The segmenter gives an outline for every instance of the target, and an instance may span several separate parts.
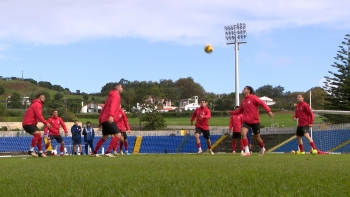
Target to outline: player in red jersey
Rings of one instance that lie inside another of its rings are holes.
[[[229,129],[232,134],[232,153],[235,154],[236,152],[236,143],[239,141],[241,148],[241,154],[245,153],[244,152],[244,149],[243,142],[241,138],[241,135],[240,130],[242,126],[243,122],[243,116],[242,114],[238,114],[236,115],[231,115],[229,125]],[[235,109],[237,110],[239,107],[240,106],[236,106]]]
[[[269,107],[261,100],[257,97],[258,96],[253,95],[254,91],[252,87],[248,86],[246,86],[243,90],[243,95],[245,96],[241,103],[240,108],[231,112],[232,115],[243,114],[243,124],[241,128],[241,134],[243,143],[245,150],[245,154],[244,152],[243,156],[250,156],[249,148],[248,145],[248,141],[246,135],[249,129],[252,128],[254,135],[255,138],[258,142],[260,146],[260,154],[261,156],[265,154],[266,150],[264,147],[264,143],[260,136],[260,123],[258,107],[260,106],[263,107],[270,117],[272,118],[274,115],[271,111]]]
[[[63,156],[64,156],[64,142],[59,130],[62,125],[62,127],[65,133],[65,136],[68,136],[68,131],[64,122],[58,115],[58,111],[57,110],[53,110],[51,114],[52,116],[46,121],[52,125],[52,127],[51,128],[45,127],[44,130],[44,135],[47,136],[47,142],[45,145],[45,154],[46,156],[46,151],[51,144],[52,140],[56,140],[58,144],[59,142],[60,144],[60,155]]]
[[[297,153],[300,154],[305,154],[302,138],[304,136],[309,142],[313,150],[317,151],[315,144],[310,136],[308,132],[314,121],[314,116],[309,105],[305,102],[304,103],[304,99],[302,95],[298,95],[297,97],[297,101],[298,103],[295,108],[295,114],[293,117],[294,121],[298,119],[298,126],[296,132],[297,139],[300,152]]]
[[[127,116],[126,115],[123,108],[122,107],[119,111],[118,115],[116,119],[116,122],[119,129],[120,127],[121,132],[120,145],[120,154],[123,155],[123,147],[124,145],[126,155],[129,155],[128,148],[128,137],[126,132],[131,133],[130,130],[130,128]],[[116,152],[117,146],[116,146],[113,148],[116,154],[117,154]]]
[[[115,122],[117,115],[121,105],[120,98],[120,94],[123,91],[122,84],[117,83],[113,84],[113,88],[110,92],[103,108],[99,117],[99,123],[101,127],[102,125],[102,138],[98,141],[96,146],[94,150],[91,155],[93,157],[98,157],[100,156],[96,153],[108,138],[110,134],[112,137],[111,141],[105,154],[103,154],[107,157],[115,157],[109,152],[112,150],[113,146],[117,145],[119,140],[121,136],[120,130],[117,126]]]
[[[34,157],[38,157],[38,156],[34,151],[34,147],[37,146],[38,148],[39,153],[39,157],[45,157],[47,156],[43,154],[42,147],[42,139],[41,134],[39,130],[36,125],[37,125],[39,119],[44,125],[45,125],[49,128],[51,128],[51,124],[46,121],[42,115],[42,109],[43,105],[45,102],[45,96],[42,94],[38,94],[36,98],[37,99],[34,99],[24,115],[24,118],[22,122],[22,125],[25,131],[30,134],[34,136],[33,137],[31,144],[30,149],[28,152],[28,154]]]
[[[207,104],[205,100],[203,98],[200,102],[200,107],[195,109],[190,120],[192,126],[193,124],[194,119],[196,119],[195,128],[195,132],[194,136],[196,140],[196,142],[198,149],[198,154],[202,153],[202,151],[199,137],[203,132],[203,136],[206,140],[207,144],[210,154],[214,155],[213,151],[211,149],[210,133],[209,128],[209,123],[208,121],[211,117],[211,113],[207,106]]]

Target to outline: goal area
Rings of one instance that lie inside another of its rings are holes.
[[[348,153],[350,152],[350,111],[323,110],[313,110],[315,118],[322,121],[315,122],[312,130],[311,135],[313,139],[318,146],[319,149],[331,152]]]

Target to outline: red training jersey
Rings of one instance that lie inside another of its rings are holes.
[[[298,126],[308,126],[312,124],[313,124],[314,120],[314,116],[312,111],[310,107],[306,102],[302,101],[303,102],[298,103],[295,108],[295,116],[294,114],[293,118],[298,118]]]
[[[116,90],[111,90],[109,94],[105,104],[103,108],[99,117],[99,123],[102,123],[108,121],[109,117],[111,116],[115,119],[116,119],[118,112],[120,108],[120,95],[118,91]]]
[[[130,128],[129,123],[128,124],[128,119],[125,113],[121,108],[118,112],[117,119],[116,117],[115,121],[118,127],[122,132],[126,132],[128,130],[129,132]]]
[[[26,112],[24,116],[24,118],[22,122],[22,126],[27,125],[37,125],[39,119],[43,124],[45,124],[46,126],[47,122],[42,115],[42,109],[43,103],[38,99],[34,99],[29,107]]]
[[[229,130],[233,132],[240,132],[241,126],[242,128],[243,120],[243,115],[241,114],[237,114],[239,115],[231,115],[229,125]]]
[[[269,107],[260,99],[257,96],[250,94],[249,95],[245,97],[242,101],[238,110],[235,110],[231,112],[232,115],[243,114],[243,122],[249,124],[256,124],[260,122],[259,113],[258,107],[260,106],[264,108],[267,113],[271,111]]]
[[[196,122],[195,127],[199,128],[203,130],[209,130],[209,121],[208,121],[211,117],[211,113],[209,109],[210,108],[204,107],[199,107],[195,109],[193,113],[190,121],[193,122],[195,118],[196,120]],[[203,118],[200,116],[203,115]]]
[[[49,132],[49,135],[53,135],[56,136],[60,135],[60,134],[59,130],[61,125],[65,133],[68,133],[68,131],[64,122],[60,117],[56,117],[52,116],[46,121],[52,125],[52,126],[49,130],[47,126],[45,126],[44,131],[44,135],[47,135],[47,132]]]

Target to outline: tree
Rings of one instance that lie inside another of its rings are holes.
[[[341,46],[339,46],[340,50],[339,49],[337,56],[333,58],[336,60],[332,66],[338,70],[336,72],[330,71],[327,72],[333,76],[325,76],[326,81],[323,83],[325,84],[323,88],[328,94],[326,100],[330,102],[327,104],[327,108],[335,110],[350,110],[350,34],[346,34]]]
[[[304,94],[304,98],[305,102],[310,103],[310,90],[311,92],[311,105],[312,109],[318,110],[322,110],[325,109],[325,105],[329,104],[328,103],[328,101],[326,99],[328,95],[321,87],[313,87]]]
[[[54,99],[58,101],[63,99],[64,95],[62,92],[59,92],[54,95]]]
[[[270,98],[275,99],[283,97],[284,87],[280,86],[272,87],[274,86],[269,85],[265,85],[261,87],[260,87],[255,91],[256,93],[259,97],[266,96]]]
[[[39,86],[44,87],[50,89],[52,89],[52,84],[49,82],[44,81],[40,81],[38,84]]]
[[[136,95],[135,90],[131,88],[132,89],[128,89],[124,91],[123,90],[122,96],[126,101],[128,105],[128,110],[130,113],[131,108],[130,107],[132,106],[130,106],[132,102],[136,97]]]
[[[22,81],[27,81],[33,84],[37,85],[37,81],[33,79],[29,78],[27,78]]]
[[[147,109],[148,111],[148,113],[143,114],[140,120],[143,122],[147,122],[145,124],[145,129],[149,130],[153,130],[162,129],[166,128],[166,121],[164,117],[158,112],[158,108],[163,104],[160,102],[154,101],[153,103],[149,102],[142,104],[142,108],[141,111]]]
[[[83,100],[86,101],[88,101],[89,97],[88,94],[84,94],[83,96]]]
[[[0,95],[4,93],[5,93],[5,89],[3,85],[0,85]]]
[[[57,91],[62,92],[64,91],[64,88],[62,86],[58,85],[54,85],[53,84],[52,89]]]
[[[199,84],[194,82],[194,79],[190,77],[186,78],[182,78],[178,79],[175,83],[178,88],[179,88],[180,96],[181,99],[191,98],[194,96],[198,96],[199,98],[203,98],[205,94],[205,91],[203,87]]]
[[[23,108],[22,99],[21,95],[19,93],[15,92],[13,92],[12,95],[9,100],[10,104],[11,107],[9,108],[15,109],[19,109]]]

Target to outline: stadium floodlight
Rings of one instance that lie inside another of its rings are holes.
[[[224,26],[225,31],[225,35],[226,43],[227,45],[234,44],[235,44],[235,106],[239,106],[239,90],[238,69],[238,56],[239,44],[242,44],[247,43],[245,40],[247,36],[246,25],[245,23],[237,23],[236,25]]]

